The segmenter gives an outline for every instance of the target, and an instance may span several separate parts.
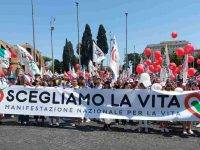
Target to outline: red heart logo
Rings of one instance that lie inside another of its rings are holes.
[[[189,111],[194,115],[199,118],[200,118],[200,113],[197,111],[196,111],[193,109],[192,108],[189,104],[191,103],[189,103],[192,99],[193,98],[197,98],[199,102],[200,100],[200,94],[198,93],[192,93],[188,95],[187,95],[185,99],[184,104],[187,110]]]
[[[4,96],[4,94],[2,90],[0,90],[0,102],[3,100]]]

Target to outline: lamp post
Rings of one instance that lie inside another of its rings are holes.
[[[55,21],[55,18],[51,17],[50,25],[51,35],[51,45],[52,59],[52,73],[54,74],[55,73],[54,68],[54,57],[53,44],[53,30],[55,29],[54,25]]]
[[[126,53],[125,51],[126,57],[126,71],[128,68],[128,61],[127,48],[127,21],[128,13],[127,12],[125,13],[126,19]]]
[[[77,10],[77,17],[76,15],[77,19],[77,30],[78,34],[77,32],[78,36],[78,45],[79,59],[79,63],[81,66],[81,55],[80,51],[79,38],[79,3],[77,2],[75,2]]]
[[[34,11],[33,0],[31,0],[32,12],[32,27],[33,41],[33,46],[32,55],[34,58],[35,63],[36,61],[36,57],[35,44],[35,26],[34,15]]]

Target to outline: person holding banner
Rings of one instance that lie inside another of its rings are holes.
[[[50,117],[49,118],[49,125],[51,128],[54,124],[54,119],[55,121],[55,126],[59,126],[60,125],[59,120],[61,118],[52,116]],[[49,81],[49,85],[47,86],[51,87],[55,87],[59,85],[56,84],[56,80],[53,78]]]
[[[110,119],[103,119],[104,127],[103,125],[103,130],[108,131],[106,130],[111,130],[110,123],[111,125],[112,120]],[[111,82],[107,81],[105,83],[104,81],[103,88],[104,89],[111,89],[111,85],[110,87]]]
[[[30,79],[27,75],[23,74],[23,71],[21,70],[17,80],[17,85],[30,86],[31,84],[30,83]],[[25,125],[29,124],[29,116],[27,115],[19,115],[18,117],[18,121],[21,125]]]
[[[161,121],[160,124],[161,132],[164,133],[169,133],[169,129],[168,128],[169,124],[168,123],[170,122],[165,121]],[[174,91],[174,88],[172,84],[169,79],[166,81],[165,87],[164,85],[163,90],[168,91]]]
[[[82,122],[82,119],[80,118],[72,118],[72,122],[71,126],[74,127],[76,127],[78,125]],[[72,81],[72,87],[70,88],[79,89],[79,87],[78,83],[77,78],[73,78]]]
[[[34,86],[37,88],[37,87],[42,86],[42,79],[40,74],[35,74],[35,79],[33,83],[31,84]],[[41,124],[39,125],[43,126],[44,124],[45,117],[43,116],[34,116],[36,126],[37,125]],[[41,122],[38,121],[41,119]]]
[[[192,131],[192,122],[190,121],[186,121],[184,122],[183,123],[183,135],[189,135],[187,134],[192,135],[195,133]],[[194,89],[192,89],[194,82],[189,81],[186,85],[184,89],[186,91],[191,91]]]
[[[147,73],[143,73],[140,75],[139,84],[138,88],[141,89],[149,89],[152,84],[151,85],[151,80],[149,74]],[[144,128],[145,132],[148,133],[149,132],[148,121],[146,120],[142,120],[144,121],[139,121],[139,126],[138,130],[140,133],[143,128]]]

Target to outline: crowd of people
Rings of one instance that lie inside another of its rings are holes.
[[[120,77],[114,84],[111,77],[102,78],[101,76],[94,76],[86,79],[84,76],[80,76],[69,78],[63,74],[64,75],[59,75],[53,76],[36,74],[32,80],[29,76],[24,73],[23,69],[17,70],[16,76],[9,75],[5,77],[6,81],[8,85],[15,85],[32,86],[36,87],[41,86],[55,87],[72,88],[78,89],[79,88],[84,88],[107,89],[139,89],[160,88],[160,90],[173,91],[180,91],[199,90],[200,86],[200,81],[193,79],[190,80],[184,85],[181,79],[168,79],[164,84],[161,79],[153,75],[150,75],[148,81],[142,81],[142,75],[138,76],[139,75],[132,75],[128,78],[124,79]],[[49,126],[59,126],[61,119],[57,117],[34,116],[35,123],[33,124],[44,126],[45,120],[49,120]],[[99,119],[103,124],[103,130],[112,130],[112,125],[114,121],[115,125],[120,123],[124,125],[134,122],[131,120],[113,120]],[[192,127],[195,123],[198,127],[200,122],[181,122],[183,129],[183,135],[193,135]],[[149,132],[149,121],[138,121],[137,130],[140,132]],[[97,121],[97,119],[93,119],[91,120],[87,118],[70,118],[72,123],[70,124],[75,127],[85,121],[87,122],[92,121]],[[166,133],[170,132],[169,127],[170,122],[165,121],[158,122],[161,132]],[[29,125],[29,116],[25,115],[18,115],[18,123],[22,125]],[[1,114],[0,121],[4,118]]]

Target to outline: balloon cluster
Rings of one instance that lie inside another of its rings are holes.
[[[152,54],[152,50],[149,48],[145,48],[144,52],[144,56],[147,58],[145,62],[144,61],[144,66],[143,64],[139,64],[136,68],[136,72],[139,74],[143,73],[145,70],[145,66],[147,66],[147,68],[150,72],[155,73],[157,73],[161,71],[162,67],[163,59],[160,51],[158,50],[153,53],[155,60],[153,63],[149,58]]]
[[[152,52],[153,51],[149,48],[145,48],[144,52],[144,56],[147,58],[144,63],[145,64],[138,64],[136,68],[137,75],[138,74],[142,74],[144,71],[145,73],[145,67],[152,73],[158,73],[161,71],[163,62],[163,58],[160,51],[159,50]],[[175,52],[179,59],[187,55],[188,56],[187,63],[193,63],[195,60],[194,56],[192,55],[194,51],[194,48],[192,44],[187,44],[183,47],[184,48],[180,47],[175,50]],[[183,66],[181,65],[177,66],[174,62],[171,62],[168,66],[172,73],[174,77],[175,77],[183,71]],[[187,73],[188,73],[188,77],[193,77],[196,73],[197,72],[195,68],[188,68]],[[172,31],[171,36],[173,39],[177,38],[178,35],[177,32],[173,32]],[[154,56],[154,61],[153,63],[150,59],[150,56]],[[197,59],[197,64],[200,65],[200,59]]]

